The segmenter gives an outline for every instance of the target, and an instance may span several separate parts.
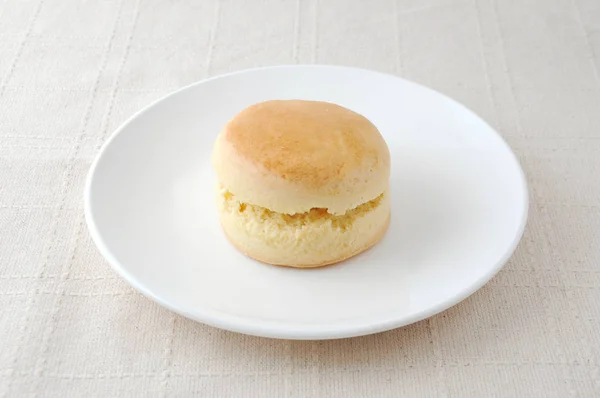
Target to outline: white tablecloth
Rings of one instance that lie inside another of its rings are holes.
[[[0,0],[0,397],[216,396],[257,397],[600,397],[600,1],[594,0],[321,0]],[[179,317],[142,297],[121,281],[97,252],[87,232],[82,211],[82,189],[88,168],[100,145],[122,121],[143,106],[173,90],[209,76],[250,67],[289,63],[326,63],[358,66],[391,73],[428,85],[465,103],[499,130],[519,156],[529,180],[531,197],[530,220],[524,239],[509,264],[487,286],[462,303],[440,315],[399,330],[361,338],[319,342],[276,341],[225,332]]]

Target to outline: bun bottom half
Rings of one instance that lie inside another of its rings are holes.
[[[239,251],[256,260],[268,264],[300,268],[311,268],[329,265],[346,260],[372,247],[379,242],[387,230],[390,223],[390,205],[389,190],[370,201],[362,204],[340,216],[331,215],[324,209],[313,209],[306,213],[291,215],[274,212],[264,208],[239,202],[233,194],[221,189],[218,195],[219,214],[222,227],[227,238]]]

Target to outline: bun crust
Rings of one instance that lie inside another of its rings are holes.
[[[217,140],[213,157],[213,163],[222,185],[229,188],[242,201],[262,206],[274,211],[289,214],[302,213],[314,208],[327,208],[329,213],[338,215],[378,196],[387,188],[389,178],[390,158],[388,148],[376,127],[367,118],[338,105],[315,101],[282,100],[262,102],[244,109],[226,125]]]
[[[217,200],[221,224],[226,235],[233,245],[248,256],[265,263],[303,268],[317,267],[342,261],[375,245],[384,235],[390,222],[390,198],[389,191],[390,157],[388,148],[377,128],[366,118],[350,110],[334,104],[314,101],[285,100],[264,102],[247,107],[226,124],[216,140],[212,160],[218,179]]]

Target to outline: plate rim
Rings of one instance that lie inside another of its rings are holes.
[[[114,271],[138,292],[172,312],[201,323],[229,331],[255,336],[271,338],[299,340],[322,340],[355,337],[382,332],[402,327],[428,318],[444,311],[458,304],[483,287],[499,272],[512,256],[523,236],[528,220],[530,201],[527,179],[518,158],[501,134],[484,119],[466,106],[445,94],[421,84],[387,73],[363,68],[329,64],[285,64],[250,68],[214,76],[189,84],[164,95],[135,112],[115,129],[102,145],[96,154],[86,177],[83,196],[84,204],[84,215],[91,238],[98,250]],[[194,314],[181,309],[154,293],[129,272],[111,252],[105,243],[95,222],[91,207],[91,191],[96,170],[106,151],[116,137],[124,131],[129,124],[161,102],[204,83],[233,76],[261,71],[298,68],[329,69],[347,70],[355,72],[381,75],[399,80],[444,98],[485,124],[496,137],[511,157],[519,172],[518,184],[522,191],[523,212],[516,233],[506,251],[488,271],[458,294],[448,298],[424,310],[416,311],[401,317],[387,317],[375,322],[371,321],[367,322],[353,319],[347,324],[340,322],[333,326],[318,324],[298,324],[241,316],[207,308],[196,308]]]

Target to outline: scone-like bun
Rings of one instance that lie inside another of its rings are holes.
[[[251,257],[267,263],[300,267],[315,267],[344,260],[374,245],[385,234],[390,218],[389,184],[390,162],[389,149],[376,127],[367,118],[340,106],[324,102],[293,100],[260,102],[245,109],[228,122],[219,135],[215,144],[212,161],[219,181],[218,198],[221,222],[228,238],[240,250]]]

